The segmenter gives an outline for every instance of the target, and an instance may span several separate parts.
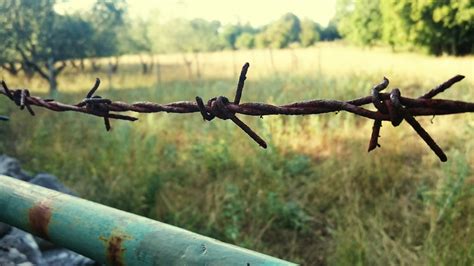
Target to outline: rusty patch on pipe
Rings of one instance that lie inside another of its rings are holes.
[[[48,203],[41,202],[33,206],[29,211],[29,222],[32,232],[36,235],[46,240],[50,240],[48,233],[48,228],[51,218],[52,214],[52,210]]]
[[[116,266],[121,266],[125,265],[123,261],[123,256],[126,250],[122,245],[125,239],[125,237],[119,236],[112,236],[108,239],[106,239],[102,237],[99,238],[105,242],[106,242],[107,251],[107,260],[108,264]]]

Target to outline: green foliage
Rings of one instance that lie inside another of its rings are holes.
[[[301,31],[300,21],[298,17],[291,13],[287,13],[282,17],[278,20],[271,24],[265,29],[264,34],[265,37],[268,42],[270,47],[275,48],[283,48],[288,47],[291,43],[298,42]]]
[[[117,57],[124,54],[146,54],[179,52],[185,54],[226,49],[285,48],[293,44],[307,46],[314,44],[321,36],[325,40],[332,40],[338,37],[333,24],[324,29],[307,19],[302,22],[294,14],[288,13],[277,20],[259,29],[253,27],[248,24],[240,24],[221,26],[219,22],[200,19],[189,20],[179,19],[163,22],[159,13],[155,11],[149,19],[129,18],[127,11],[127,4],[125,0],[96,0],[91,10],[74,13],[57,13],[55,9],[56,0],[1,0],[0,9],[4,15],[0,19],[0,37],[2,38],[0,58],[0,67],[15,75],[22,69],[29,77],[35,72],[50,83],[51,89],[56,90],[56,79],[69,61],[75,67],[73,60],[80,59],[83,67],[83,60],[91,58],[94,71],[96,69],[96,59],[106,57]],[[191,68],[191,61],[184,56],[185,63]],[[142,58],[145,73],[148,68],[146,61]]]
[[[425,1],[411,1],[407,0],[399,1],[392,0],[376,1],[361,0],[361,1],[342,0],[338,2],[337,18],[338,28],[344,37],[354,43],[362,45],[371,45],[379,43],[389,44],[393,49],[400,49],[413,48],[425,51],[431,54],[439,55],[443,53],[458,55],[474,53],[474,2],[467,0]]]
[[[221,34],[220,34],[224,41],[226,49],[227,48],[234,49],[238,48],[236,42],[238,38],[242,33],[242,31],[239,25],[227,25],[223,27]]]
[[[339,4],[337,17],[338,19],[338,29],[344,38],[361,45],[373,45],[380,39],[382,30],[382,25],[381,21],[382,19],[379,7],[379,0],[361,0],[354,3],[350,1],[340,1]]]
[[[103,0],[97,0],[91,12],[87,16],[94,29],[94,33],[89,41],[90,46],[89,53],[89,57],[105,57],[123,54],[123,51],[119,45],[120,36],[124,29],[125,20],[126,4],[125,0],[117,0],[113,1]]]
[[[51,47],[55,60],[60,61],[75,59],[83,59],[89,56],[87,52],[90,48],[89,39],[94,33],[92,25],[80,16],[75,16],[68,15],[64,16],[58,16],[56,22],[53,27],[54,37],[48,40],[44,45]]]
[[[317,24],[311,20],[307,19],[305,19],[301,21],[301,31],[299,35],[299,39],[301,44],[303,47],[307,47],[312,45],[317,42],[320,38],[318,30]]]
[[[166,47],[166,51],[171,52],[180,52],[184,53],[191,52],[193,53],[216,50],[223,45],[218,35],[218,30],[220,26],[220,22],[214,21],[210,22],[202,19],[187,20],[181,19],[176,19],[168,22],[161,27],[160,37],[164,39],[164,46]]]
[[[241,48],[245,49],[252,48],[253,44],[252,43],[253,36],[256,31],[253,27],[248,24],[244,25],[238,24],[233,25],[227,25],[222,27],[219,34],[222,39],[225,47],[223,48],[234,49]],[[244,39],[241,42],[239,48],[238,39],[243,35],[245,35]]]
[[[319,26],[318,25],[318,30],[320,37],[321,40],[324,41],[333,41],[337,39],[340,39],[341,37],[338,31],[336,21],[337,20],[333,19],[328,23],[327,27],[323,28]]]
[[[258,48],[266,48],[270,46],[270,41],[267,36],[265,32],[261,32],[255,35],[255,47]]]
[[[130,54],[148,53],[152,53],[154,50],[153,42],[151,38],[151,29],[149,22],[139,18],[132,21],[127,22],[127,26],[125,29],[125,34],[122,34],[120,42],[123,50]]]
[[[91,25],[78,15],[70,16],[65,16],[57,14],[54,10],[55,0],[40,0],[36,1],[22,0],[4,0],[0,2],[0,8],[3,12],[0,21],[0,34],[2,38],[2,45],[3,50],[0,59],[3,68],[15,75],[18,71],[15,69],[17,64],[20,64],[25,74],[29,75],[35,72],[50,83],[50,89],[53,94],[57,88],[57,76],[62,72],[65,67],[65,61],[80,58],[85,58],[88,54],[88,50],[90,40],[93,33]]]
[[[251,49],[255,47],[255,37],[251,33],[245,32],[238,37],[235,43],[236,48],[239,49]]]
[[[2,36],[8,40],[9,48],[15,51],[18,56],[27,57],[33,59],[44,60],[45,57],[52,56],[57,45],[53,41],[56,16],[53,10],[54,1],[44,0],[37,1],[15,0],[5,0],[1,2],[2,16],[0,28],[4,29],[8,35]],[[58,45],[60,44],[61,40],[58,40]],[[50,45],[54,45],[52,48]]]
[[[413,26],[413,42],[416,44],[426,48],[431,53],[439,55],[444,52],[451,54],[465,54],[474,52],[474,2],[467,0],[462,1],[456,0],[450,1],[422,1],[416,5],[410,2],[406,3],[411,12],[410,16]]]

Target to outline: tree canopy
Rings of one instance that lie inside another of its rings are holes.
[[[439,55],[443,53],[457,55],[462,55],[474,52],[474,1],[468,0],[443,0],[437,1],[421,0],[417,1],[403,0],[339,0],[337,6],[337,13],[336,18],[339,30],[343,37],[354,43],[364,45],[384,44],[396,49],[405,49],[405,48],[422,50],[432,54]]]

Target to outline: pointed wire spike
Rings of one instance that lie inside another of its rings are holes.
[[[5,81],[6,80],[2,80],[1,82],[2,86],[3,87],[5,92],[8,98],[9,97],[11,99],[13,99],[13,96]]]
[[[446,162],[447,161],[447,157],[442,148],[438,146],[438,145],[426,130],[420,125],[418,121],[405,110],[403,113],[404,113],[405,119],[412,127],[425,142],[438,157],[442,162]]]
[[[378,138],[380,137],[379,133],[382,125],[382,121],[380,120],[374,120],[374,124],[372,128],[372,132],[369,144],[368,152],[370,152],[380,146],[378,142]]]
[[[27,104],[26,107],[30,114],[30,115],[35,116],[35,113],[29,104]]]
[[[110,131],[111,129],[110,121],[108,117],[104,117],[104,123],[107,131]]]
[[[444,82],[431,90],[425,94],[419,97],[419,99],[430,99],[443,92],[448,89],[456,83],[459,82],[465,78],[465,76],[461,75],[457,75]]]
[[[234,104],[239,104],[241,99],[242,93],[244,86],[246,78],[246,75],[248,71],[248,69],[250,65],[247,61],[243,66],[241,72],[239,79],[235,97],[234,102]]]
[[[201,97],[197,96],[196,95],[195,99],[200,112],[204,120],[210,121],[215,118],[214,117],[212,114],[207,113],[205,106]]]
[[[96,80],[93,86],[86,96],[86,98],[91,98],[97,90],[99,88],[100,84],[100,79],[98,78],[96,78]]]
[[[388,77],[387,79],[384,75],[382,82],[374,86],[372,90],[375,91],[379,92],[383,90],[388,87],[389,83]]]
[[[256,133],[247,125],[236,116],[235,115],[231,115],[233,116],[230,116],[230,119],[246,133],[257,143],[263,148],[266,149],[267,147],[267,143]]]

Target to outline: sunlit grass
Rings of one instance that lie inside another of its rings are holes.
[[[106,132],[100,119],[72,113],[53,113],[36,108],[37,116],[33,118],[0,97],[0,114],[8,114],[12,121],[0,124],[1,151],[19,158],[30,172],[51,172],[85,198],[150,217],[207,235],[289,260],[307,264],[363,265],[418,264],[468,265],[474,261],[474,177],[472,169],[474,163],[473,114],[442,116],[419,118],[420,122],[447,153],[449,161],[443,165],[406,123],[395,129],[388,123],[383,125],[380,141],[382,148],[366,154],[372,123],[364,119],[345,113],[298,117],[241,117],[268,142],[269,148],[264,151],[229,121],[203,122],[200,115],[157,114],[139,115],[140,120],[134,123],[112,121],[113,132]],[[273,51],[278,70],[271,70],[267,51],[236,52],[235,65],[250,61],[251,65],[242,101],[259,101],[279,104],[316,98],[347,99],[367,95],[372,85],[386,75],[392,79],[391,87],[400,87],[403,95],[418,96],[455,74],[465,74],[468,78],[439,97],[473,101],[472,58],[436,58],[407,54],[391,54],[380,49],[363,51],[352,48],[322,45],[308,50],[297,50],[298,68],[291,68],[291,51]],[[83,98],[97,75],[104,80],[98,95],[124,101],[146,100],[160,102],[191,100],[197,95],[206,99],[219,95],[233,96],[236,80],[232,66],[232,51],[202,56],[203,78],[187,81],[185,68],[170,65],[181,63],[179,55],[159,57],[164,65],[163,80],[158,84],[156,74],[142,75],[133,57],[125,58],[119,74],[114,76],[109,90],[106,72],[77,74],[70,72],[60,78],[61,101],[76,102]],[[12,86],[30,86],[41,94],[48,85],[36,78],[30,81],[8,77]],[[321,69],[317,64],[318,49],[321,49]]]

